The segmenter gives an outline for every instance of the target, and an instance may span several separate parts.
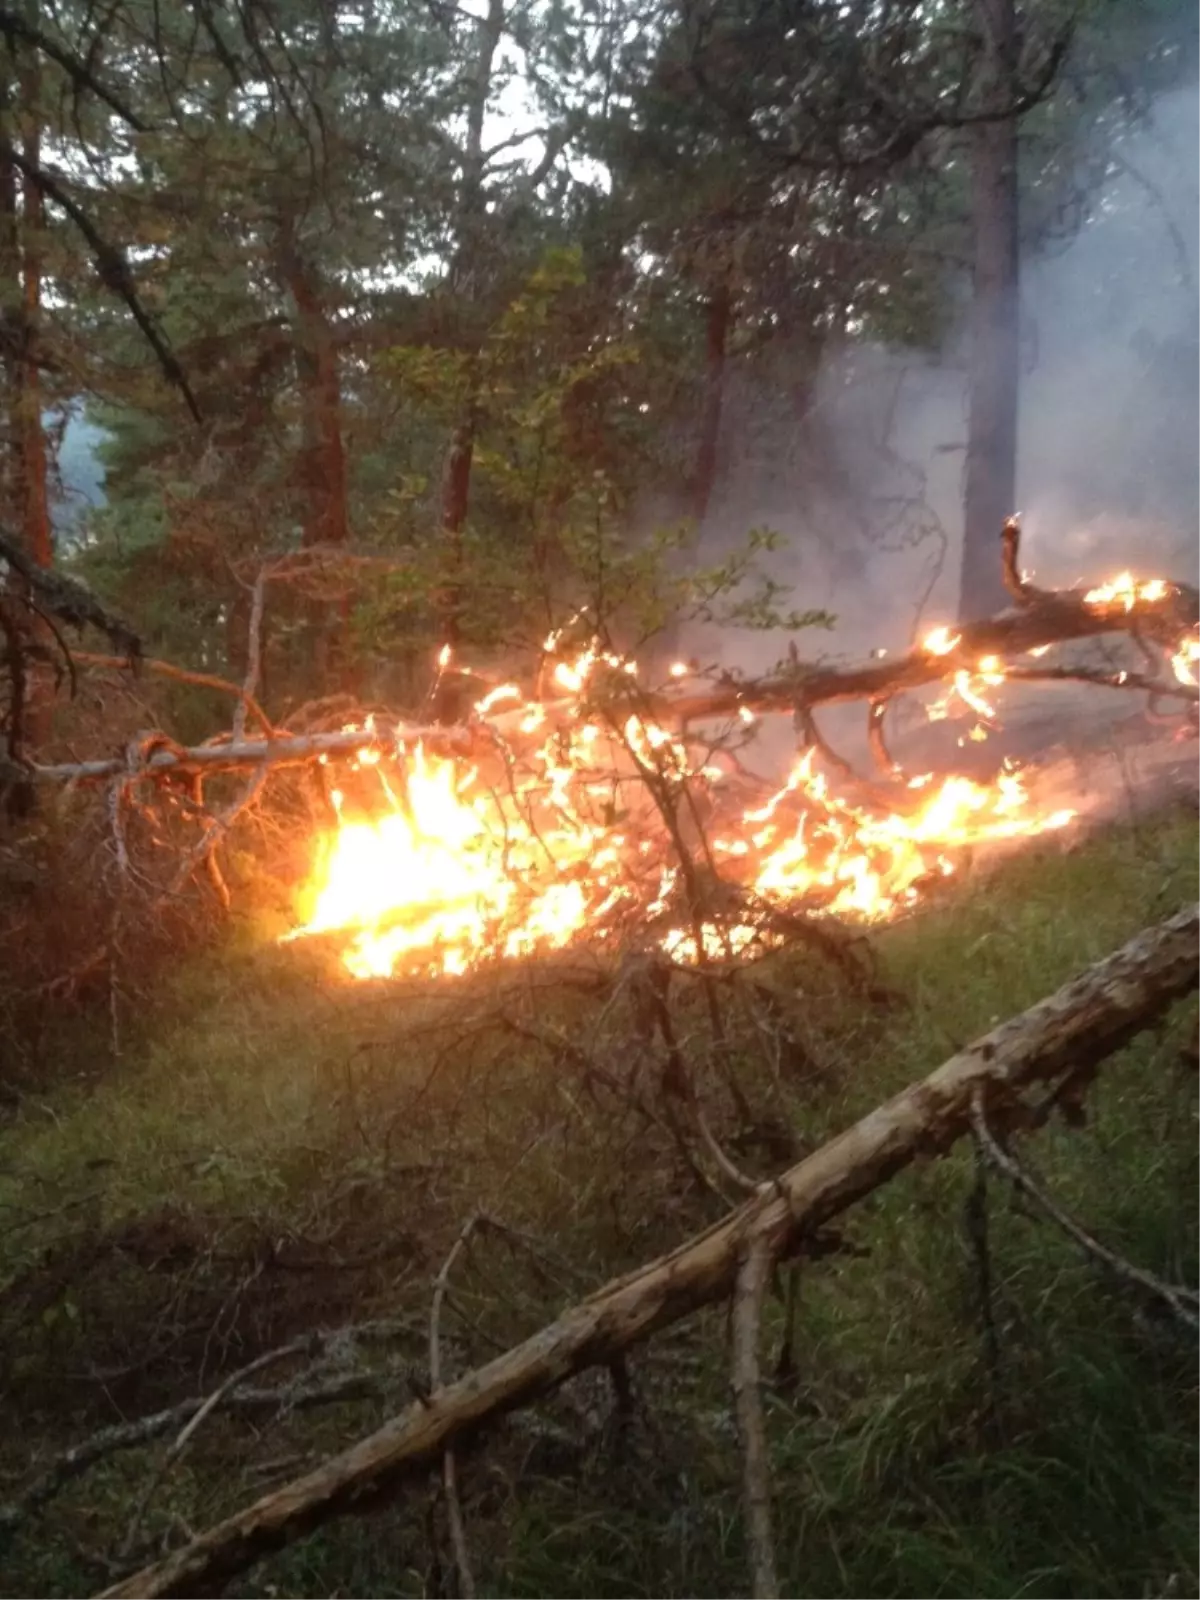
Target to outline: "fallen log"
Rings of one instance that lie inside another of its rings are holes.
[[[1000,1117],[1014,1112],[1017,1092],[1037,1081],[1066,1077],[1074,1094],[1102,1060],[1196,987],[1200,943],[1200,905],[1193,905],[1138,936],[1036,1005],[1007,1021],[878,1108],[752,1197],[717,1224],[656,1261],[605,1287],[518,1346],[417,1403],[323,1465],[221,1522],[172,1554],[104,1591],[106,1597],[211,1594],[251,1564],[332,1518],[360,1510],[441,1462],[446,1450],[512,1411],[543,1396],[586,1367],[610,1362],[660,1329],[733,1294],[740,1265],[757,1248],[776,1258],[801,1252],[815,1229],[872,1192],[918,1158],[941,1154],[969,1129],[977,1093],[985,1088]]]

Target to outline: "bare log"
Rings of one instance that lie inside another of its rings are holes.
[[[216,740],[190,749],[156,743],[139,767],[131,770],[128,754],[78,763],[32,766],[30,776],[41,782],[93,782],[138,772],[151,776],[177,771],[230,771],[248,767],[304,765],[324,755],[348,756],[365,749],[421,744],[438,752],[467,754],[476,746],[470,728],[420,727],[397,724],[386,728],[381,724],[373,733],[360,729],[239,741]]]
[[[991,1105],[1003,1108],[1024,1086],[1090,1070],[1196,986],[1200,941],[1200,904],[1142,933],[1039,1003],[1001,1025],[849,1128],[713,1226],[669,1254],[602,1289],[507,1353],[420,1401],[317,1469],[228,1518],[172,1554],[103,1592],[107,1597],[211,1594],[254,1562],[334,1517],[361,1510],[438,1464],[449,1447],[554,1389],[579,1370],[613,1361],[660,1329],[733,1293],[740,1263],[756,1248],[777,1259],[800,1252],[815,1229],[869,1194],[917,1159],[942,1153],[970,1128],[974,1091],[986,1085]]]

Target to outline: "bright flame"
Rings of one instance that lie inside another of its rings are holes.
[[[904,804],[894,811],[838,798],[808,751],[798,759],[782,788],[754,808],[739,806],[728,795],[728,774],[715,761],[640,713],[630,664],[594,644],[575,657],[555,659],[550,677],[566,696],[546,703],[524,701],[512,684],[491,691],[474,709],[480,726],[500,700],[512,705],[506,740],[481,738],[481,766],[428,751],[389,748],[371,728],[342,785],[358,802],[336,792],[337,826],[320,842],[293,938],[337,934],[346,970],[360,978],[408,974],[459,974],[487,960],[561,949],[579,940],[603,943],[634,924],[676,960],[729,956],[772,937],[765,911],[791,908],[863,919],[881,919],[915,903],[926,886],[951,874],[964,847],[1063,827],[1072,813],[1036,814],[1018,775],[1006,773],[987,787],[961,777],[912,779]],[[678,851],[682,822],[664,823],[662,805],[686,819],[704,807],[713,866],[743,892],[736,923],[695,922],[682,901]],[[955,680],[963,698],[1004,679],[1000,660],[987,656]],[[534,747],[513,750],[513,724]]]
[[[1097,607],[1116,607],[1130,612],[1137,603],[1155,603],[1166,599],[1171,592],[1171,586],[1163,579],[1136,580],[1131,572],[1126,571],[1114,578],[1086,592],[1084,596],[1085,603]]]
[[[952,633],[948,627],[939,626],[928,633],[922,642],[922,647],[927,653],[939,656],[951,653],[961,641],[961,634]]]
[[[1200,626],[1181,640],[1178,651],[1172,657],[1172,668],[1176,678],[1182,684],[1189,687],[1200,687]]]

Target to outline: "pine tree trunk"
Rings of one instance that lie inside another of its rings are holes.
[[[469,305],[480,296],[479,274],[486,249],[483,128],[492,86],[495,58],[504,32],[504,0],[489,0],[487,13],[478,22],[462,167],[462,184],[455,251],[449,274],[449,288]],[[446,452],[441,481],[441,524],[446,573],[436,601],[438,626],[442,647],[455,650],[461,641],[464,600],[465,557],[463,539],[470,501],[471,479],[479,417],[479,362],[471,361],[466,394]],[[458,681],[450,677],[441,683],[433,711],[440,721],[454,722],[461,709]]]
[[[724,398],[728,340],[733,321],[733,295],[728,283],[721,283],[706,301],[706,356],[704,401],[691,494],[691,515],[698,524],[703,523],[710,505],[716,481],[719,442]]]
[[[463,536],[469,506],[471,474],[474,454],[476,423],[474,403],[468,403],[465,413],[453,432],[444,463],[441,490],[441,524],[445,557],[446,579],[439,602],[441,642],[456,650],[461,640],[462,583],[464,563]]]
[[[296,308],[295,357],[301,412],[301,441],[298,480],[303,499],[302,542],[305,547],[345,544],[349,539],[348,484],[342,424],[342,405],[337,347],[317,275],[304,259],[295,234],[295,219],[286,213],[280,220],[278,259],[280,276]],[[318,687],[324,693],[335,684],[345,692],[355,693],[358,675],[351,657],[349,634],[350,610],[348,599],[341,599],[331,617],[329,604],[315,600],[309,607],[314,636],[313,667]]]
[[[976,125],[969,134],[974,244],[974,279],[967,458],[959,620],[975,621],[1007,605],[996,548],[1002,524],[1015,510],[1019,366],[1018,130],[1016,118]],[[1015,0],[974,0],[985,38],[987,85],[994,104],[1013,100],[1018,46]]]
[[[43,430],[39,341],[41,310],[43,200],[35,184],[19,177],[12,162],[0,166],[0,292],[3,316],[0,349],[3,379],[5,442],[2,484],[6,516],[16,523],[21,544],[35,564],[46,569],[54,563],[48,498],[46,438]],[[17,60],[15,72],[0,84],[0,125],[6,138],[20,146],[24,161],[36,167],[40,160],[39,64],[36,52],[26,44]],[[9,755],[44,744],[49,734],[53,692],[44,672],[36,666],[27,667],[18,697],[10,709]],[[49,643],[47,625],[27,612],[23,598],[18,598],[21,625],[31,629],[36,642]],[[26,19],[33,28],[38,25],[36,0],[25,6]]]
[[[48,495],[46,438],[43,427],[40,370],[42,239],[45,221],[43,199],[37,186],[26,179],[22,187],[22,345],[19,377],[18,430],[23,538],[24,547],[37,565],[48,568],[53,564],[53,544]],[[30,48],[27,52],[21,80],[23,157],[35,168],[40,164],[39,89],[40,77],[37,54]],[[36,24],[36,7],[30,6],[32,21]]]
[[[298,309],[297,373],[301,392],[303,441],[302,448],[301,481],[305,495],[302,542],[306,546],[346,543],[348,536],[347,478],[341,419],[341,399],[337,352],[334,337],[313,279],[298,259],[291,258],[286,283]]]

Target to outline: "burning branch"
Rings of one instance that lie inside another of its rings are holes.
[[[536,698],[508,683],[483,696],[468,719],[450,727],[358,714],[352,726],[312,731],[272,727],[255,698],[264,591],[274,569],[262,568],[253,584],[246,679],[238,685],[154,663],[152,668],[235,696],[232,730],[188,749],[160,734],[140,735],[117,757],[29,768],[27,781],[111,784],[114,850],[127,875],[122,808],[140,810],[155,785],[178,801],[182,778],[199,832],[189,843],[172,894],[203,866],[222,905],[231,899],[215,851],[221,839],[256,803],[270,776],[286,766],[328,772],[327,815],[305,909],[288,937],[340,934],[346,968],[357,977],[461,971],[483,960],[556,950],[583,936],[612,948],[629,935],[700,971],[782,942],[781,917],[819,912],[873,919],[910,906],[955,869],[963,847],[1062,828],[1074,814],[1067,808],[1035,814],[1020,777],[1006,769],[987,787],[955,775],[906,778],[884,735],[888,707],[898,693],[944,680],[986,726],[995,722],[991,690],[1007,681],[1080,681],[1200,702],[1197,592],[1180,584],[1123,577],[1084,592],[1038,591],[1018,569],[1019,528],[1014,518],[1003,530],[1002,554],[1015,609],[955,632],[943,626],[898,660],[843,667],[799,663],[759,681],[719,680],[699,692],[645,690],[632,663],[598,638],[569,654],[558,634],[546,642]],[[790,712],[805,748],[777,792],[737,771],[735,746],[759,712]],[[890,783],[868,786],[820,735],[817,708],[853,698],[867,702],[869,744]],[[1150,665],[1145,672],[1019,663],[1059,642],[1121,632],[1137,639]],[[203,786],[211,775],[244,771],[243,792],[207,816]],[[721,1044],[719,997],[707,990],[714,1039]],[[726,1179],[732,1175],[699,1128]],[[249,715],[262,725],[247,737]]]
[[[876,660],[842,667],[798,663],[776,676],[744,681],[722,679],[703,692],[638,694],[638,711],[665,727],[681,727],[740,716],[778,712],[794,714],[809,743],[827,750],[811,719],[815,707],[854,700],[868,701],[871,736],[885,769],[896,767],[881,740],[885,708],[897,694],[948,680],[967,681],[982,673],[1003,681],[1075,681],[1107,687],[1141,690],[1195,704],[1200,701],[1195,665],[1200,648],[1191,638],[1200,623],[1200,595],[1190,586],[1158,579],[1137,583],[1128,576],[1084,592],[1035,589],[1017,568],[1019,525],[1014,517],[1003,527],[1002,546],[1006,582],[1020,608],[957,629],[934,629],[918,647],[893,660]],[[368,726],[308,735],[274,732],[254,699],[254,652],[249,681],[242,687],[155,661],[146,663],[150,670],[235,694],[268,730],[263,739],[243,739],[239,717],[232,734],[189,749],[156,749],[144,764],[148,777],[181,768],[211,771],[304,764],[318,758],[350,756],[363,749],[381,751],[421,747],[437,754],[475,756],[483,747],[518,736],[530,712],[479,710],[467,722],[453,726],[373,720]],[[1016,658],[1077,640],[1117,633],[1135,635],[1158,644],[1163,659],[1151,658],[1155,668],[1172,659],[1175,677],[1076,667],[1028,667],[1009,664]],[[128,770],[122,756],[79,763],[34,766],[30,775],[46,783],[100,781]],[[580,701],[574,693],[539,705],[545,723],[577,719]],[[86,665],[118,666],[115,658],[80,657]]]
[[[734,1293],[741,1265],[752,1251],[777,1260],[803,1251],[814,1230],[860,1201],[917,1159],[946,1151],[971,1128],[972,1102],[982,1085],[1011,1113],[1021,1090],[1064,1073],[1095,1072],[1100,1062],[1196,987],[1200,940],[1200,906],[1194,905],[1140,935],[1036,1005],[998,1027],[875,1110],[704,1232],[658,1260],[608,1285],[515,1348],[417,1403],[312,1472],[240,1511],[168,1556],[105,1591],[106,1597],[211,1594],[251,1564],[336,1516],[365,1509],[406,1481],[422,1478],[456,1444],[505,1415],[548,1394],[584,1368],[612,1363],[652,1334]],[[770,1570],[759,1571],[760,1592],[767,1592]]]

